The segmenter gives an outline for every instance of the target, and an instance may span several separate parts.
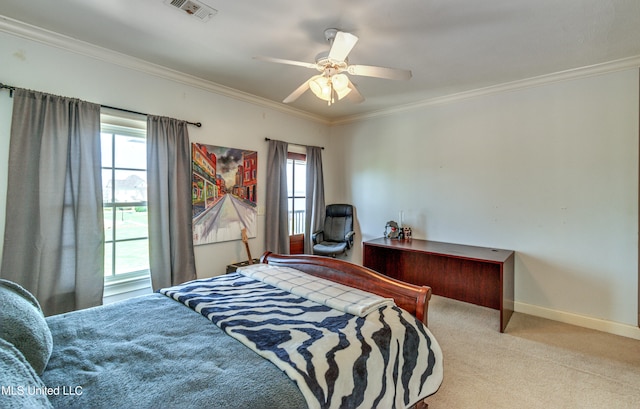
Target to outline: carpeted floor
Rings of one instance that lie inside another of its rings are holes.
[[[441,346],[444,354],[444,380],[439,391],[427,400],[430,409],[490,409],[563,408],[640,409],[640,341],[517,313],[513,315],[504,335],[498,331],[499,316],[497,311],[440,297],[433,296],[429,311],[429,327]]]

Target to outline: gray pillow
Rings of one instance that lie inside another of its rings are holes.
[[[52,350],[53,344],[51,332],[47,324],[43,313],[38,302],[32,294],[17,284],[7,280],[0,279],[0,319],[0,338],[10,343],[21,352],[24,357],[30,364],[38,375],[42,374],[49,360]]]
[[[53,408],[47,397],[44,383],[41,380],[19,350],[7,341],[0,339],[0,384],[2,387],[2,393],[0,393],[0,407],[9,409],[36,408]]]

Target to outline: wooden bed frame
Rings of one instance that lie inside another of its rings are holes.
[[[388,277],[368,268],[349,262],[333,258],[309,255],[281,255],[266,251],[261,257],[260,262],[278,266],[285,266],[297,269],[309,274],[373,293],[385,297],[393,298],[397,306],[409,312],[426,325],[428,318],[428,305],[431,295],[431,288],[427,286],[419,286]]]

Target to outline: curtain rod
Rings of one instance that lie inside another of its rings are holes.
[[[147,116],[148,114],[130,110],[121,108],[104,105],[99,105],[103,108],[111,109],[129,113]],[[8,89],[10,93],[10,96],[13,97],[13,92],[15,91],[16,87],[0,83],[0,89]],[[193,125],[197,127],[201,127],[202,126],[201,122],[197,122],[183,121],[190,125]]]
[[[6,85],[2,83],[0,83],[0,89],[5,89],[9,90],[10,93],[10,97],[13,97],[13,92],[14,92],[16,88],[12,86]]]
[[[112,109],[124,112],[146,116],[150,114],[148,114],[130,110],[121,108],[104,105],[101,105],[102,108]],[[201,127],[202,126],[201,122],[197,122],[183,121],[190,125],[193,125],[197,127]]]
[[[287,143],[291,145],[294,145],[304,147],[310,147],[312,146],[306,145],[302,145],[302,144],[286,142]],[[265,137],[265,141],[269,141],[272,140],[271,138]],[[318,147],[320,148],[324,150],[324,147]]]

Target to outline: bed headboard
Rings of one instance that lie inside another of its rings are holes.
[[[286,266],[300,270],[309,274],[373,293],[385,297],[393,298],[397,306],[409,312],[426,325],[428,314],[428,303],[431,296],[431,288],[426,286],[419,286],[404,282],[388,277],[368,268],[349,262],[333,258],[309,255],[281,255],[266,251],[261,258],[262,263],[279,266]]]

